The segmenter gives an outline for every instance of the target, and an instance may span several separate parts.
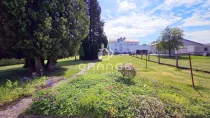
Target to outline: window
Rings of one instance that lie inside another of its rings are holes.
[[[208,51],[208,48],[204,48],[204,51]]]

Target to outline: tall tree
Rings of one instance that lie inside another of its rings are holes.
[[[88,17],[89,17],[90,22],[89,29],[89,33],[87,37],[85,39],[82,44],[82,55],[80,52],[80,57],[81,59],[90,60],[98,59],[98,53],[102,43],[105,43],[106,47],[108,42],[103,29],[104,25],[104,23],[101,19],[101,15],[100,17],[101,12],[101,8],[100,8],[98,0],[85,0],[86,4],[87,4],[87,8],[86,12]]]
[[[175,50],[178,50],[183,44],[182,39],[183,41],[183,37],[184,35],[183,30],[179,29],[181,28],[175,27],[173,28],[167,27],[162,31],[160,38],[160,41],[157,46],[159,51],[160,50],[168,51],[169,55],[170,56],[171,56],[171,52]]]
[[[18,26],[18,20],[10,13],[9,8],[8,9],[6,5],[5,7],[5,1],[1,0],[0,3],[0,58],[22,58],[23,56],[23,54],[20,47],[20,43],[23,39],[23,37],[20,37],[22,36],[18,34],[18,30],[20,30]],[[21,1],[20,4],[22,3]],[[21,12],[20,10],[19,12]]]
[[[86,10],[86,3],[82,0],[23,0],[19,0],[18,2],[15,0],[4,0],[4,5],[12,16],[17,22],[16,26],[17,26],[18,31],[17,35],[21,36],[21,40],[17,40],[21,48],[24,52],[27,64],[27,68],[33,66],[37,72],[42,69],[46,69],[51,70],[54,68],[53,64],[57,59],[70,56],[74,56],[74,54],[78,52],[81,41],[87,36],[89,23],[88,19],[85,12]],[[46,58],[48,61],[46,65],[43,63]]]

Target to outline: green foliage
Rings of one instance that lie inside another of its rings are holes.
[[[87,5],[87,14],[89,17],[90,23],[88,36],[86,37],[82,43],[83,55],[80,55],[80,58],[86,60],[91,60],[98,59],[98,53],[101,45],[104,44],[106,49],[108,42],[108,41],[106,36],[104,32],[104,21],[102,21],[100,16],[101,12],[101,9],[98,0],[85,0]]]
[[[34,92],[37,86],[39,86],[43,84],[44,84],[47,79],[46,77],[41,77],[43,78],[34,79],[28,83],[26,84],[19,84],[18,81],[12,82],[11,80],[7,80],[6,84],[4,85],[0,85],[0,104],[3,104],[9,102],[14,101],[14,100],[26,95],[32,95]]]
[[[20,42],[23,41],[23,37],[21,35],[20,36],[18,31],[21,29],[18,25],[19,24],[19,20],[17,19],[16,18],[13,14],[17,14],[20,15],[17,12],[21,13],[22,11],[20,10],[16,12],[15,11],[13,12],[10,11],[10,7],[9,9],[7,3],[5,0],[1,0],[0,3],[0,58],[9,58],[7,57],[14,58],[22,58],[23,56],[20,46]],[[21,3],[24,1],[20,1],[15,3],[11,1],[11,6],[16,6],[21,8],[24,3]]]
[[[183,30],[179,29],[181,28],[176,27],[174,28],[166,27],[162,32],[160,37],[160,41],[157,46],[158,50],[164,50],[168,51],[170,56],[171,56],[171,51],[178,50],[180,47],[181,46],[183,45],[183,42],[182,42],[184,34],[183,35]]]
[[[8,50],[12,47],[15,50],[19,50],[22,54],[24,51],[24,57],[28,58],[35,59],[35,63],[29,66],[34,66],[37,71],[40,69],[44,69],[44,64],[43,60],[47,59],[50,61],[65,57],[74,56],[78,52],[81,42],[86,36],[88,32],[89,21],[85,12],[86,8],[85,2],[82,0],[59,0],[61,1],[53,0],[31,0],[9,1],[3,0],[0,5],[3,6],[2,10],[7,12],[1,16],[4,22],[8,19],[12,19],[10,23],[2,24],[4,27],[0,27],[0,31],[3,31],[6,35],[0,34],[0,45],[4,47],[0,50],[4,50],[2,51]],[[47,67],[52,67],[52,63],[48,63]],[[13,31],[11,29],[10,25],[15,27]],[[15,32],[6,32],[10,30]],[[11,39],[7,42],[7,38]]]

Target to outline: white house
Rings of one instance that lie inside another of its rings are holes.
[[[135,53],[141,51],[144,53],[150,52],[150,46],[141,46],[139,45],[139,41],[134,39],[135,40],[128,39],[128,40],[124,37],[123,39],[122,37],[116,40],[113,40],[109,41],[109,50],[113,51],[116,54],[124,54]]]
[[[180,48],[178,51],[173,51],[172,54],[185,54],[189,53],[197,55],[204,55],[204,53],[208,53],[209,55],[210,51],[210,45],[208,44],[204,45],[206,44],[203,44],[192,41],[185,39],[183,39],[183,46],[181,47]],[[158,52],[156,48],[156,44],[149,45],[151,46],[151,53],[153,54],[157,54]],[[163,53],[162,51],[161,53]]]

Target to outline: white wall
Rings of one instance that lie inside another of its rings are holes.
[[[139,44],[139,42],[128,42],[121,41],[117,42],[109,42],[109,49],[114,51],[115,52],[122,53],[126,52],[124,53],[129,53],[131,50],[132,49],[136,46],[140,45]]]

